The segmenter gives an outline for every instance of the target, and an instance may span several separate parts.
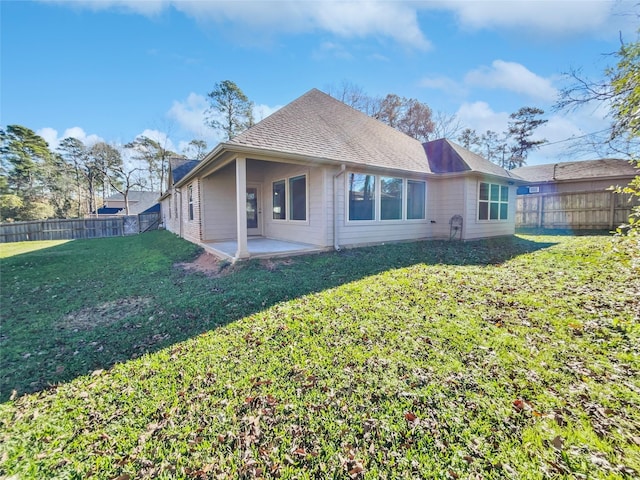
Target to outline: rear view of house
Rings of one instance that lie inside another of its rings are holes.
[[[513,234],[517,177],[458,145],[443,139],[424,144],[314,89],[308,92],[233,139],[220,144],[201,161],[172,164],[167,192],[161,197],[163,221],[169,230],[224,257],[239,259],[270,252],[253,248],[259,238],[291,244],[291,250],[312,251],[397,241],[444,238],[472,239]]]

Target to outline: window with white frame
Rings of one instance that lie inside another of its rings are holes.
[[[273,219],[280,220],[286,219],[286,184],[285,180],[280,180],[272,183],[272,189],[273,215]]]
[[[426,220],[426,181],[383,176],[377,177],[373,175],[358,173],[349,173],[347,177],[348,181],[348,217],[349,221],[367,220],[371,221],[406,220]]]
[[[407,180],[407,214],[406,216],[407,220],[424,220],[426,216],[426,182],[415,180]]]
[[[368,220],[375,220],[375,188],[376,176],[372,175],[357,173],[350,173],[348,177],[349,185],[349,221]]]
[[[307,217],[307,175],[296,176],[272,182],[272,214],[274,220],[306,221]]]
[[[508,196],[509,186],[480,182],[479,187],[479,193],[478,220],[488,220],[492,221],[501,220],[507,220],[508,216]]]
[[[381,220],[401,220],[403,217],[403,184],[404,182],[402,178],[386,177],[381,177],[380,182],[380,216]]]

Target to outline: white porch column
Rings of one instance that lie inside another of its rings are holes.
[[[235,256],[237,259],[249,257],[247,242],[247,227],[246,204],[246,158],[239,157],[241,158],[236,158],[236,179],[237,231],[237,251]]]

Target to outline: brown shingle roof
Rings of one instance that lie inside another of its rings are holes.
[[[239,145],[262,149],[269,151],[295,154],[341,162],[398,169],[414,172],[426,173],[430,171],[423,147],[420,142],[342,103],[317,89],[313,89],[274,113],[249,129],[227,142],[228,146]]]
[[[640,173],[630,162],[620,159],[600,159],[598,160],[567,162],[529,166],[517,168],[512,171],[520,177],[531,183],[560,181],[583,180],[597,178],[602,178],[623,177],[627,176],[632,177]]]

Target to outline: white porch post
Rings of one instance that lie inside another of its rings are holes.
[[[235,255],[237,259],[249,257],[247,241],[246,184],[246,159],[242,157],[236,159],[236,184],[237,226],[237,251]]]

